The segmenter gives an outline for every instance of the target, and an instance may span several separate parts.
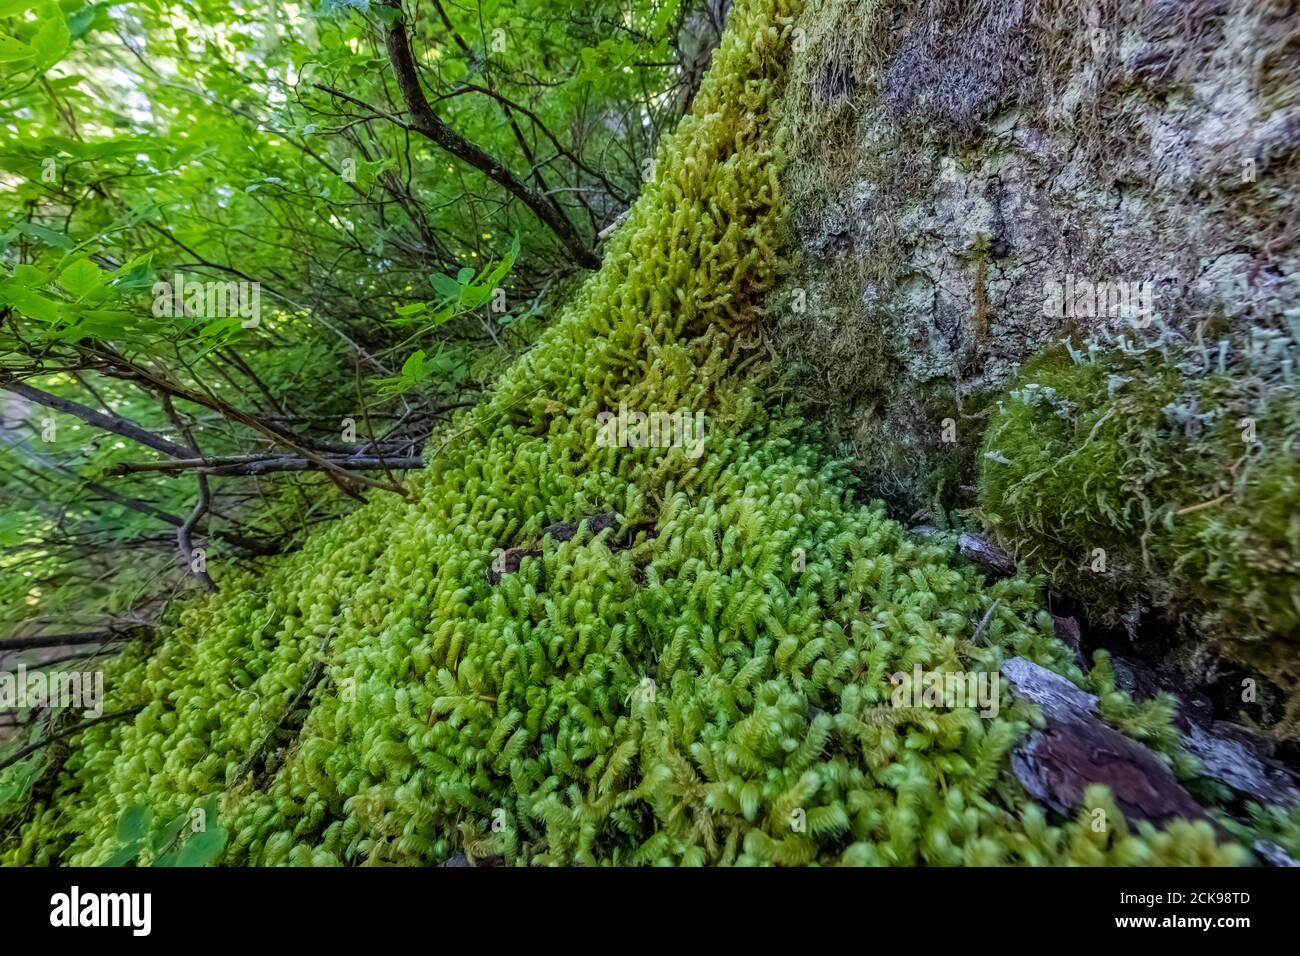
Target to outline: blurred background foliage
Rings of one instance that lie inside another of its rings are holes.
[[[445,0],[84,3],[80,0],[0,0],[0,638],[116,632],[152,620],[162,600],[182,587],[220,587],[222,567],[295,548],[309,525],[338,516],[368,494],[400,493],[400,469],[418,466],[427,436],[452,410],[475,403],[496,372],[530,343],[591,264],[649,172],[657,142],[687,109],[727,13],[725,0]],[[171,309],[160,289],[177,278],[256,298],[256,318],[229,308]]]

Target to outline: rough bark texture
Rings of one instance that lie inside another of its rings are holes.
[[[1204,811],[1179,784],[1170,770],[1146,747],[1108,727],[1096,717],[1097,697],[1080,690],[1061,676],[1022,658],[1014,658],[1001,667],[1015,697],[1035,703],[1043,712],[1045,727],[1032,731],[1012,756],[1012,767],[1019,781],[1034,798],[1062,814],[1073,815],[1084,805],[1085,788],[1094,783],[1108,786],[1125,818],[1162,823],[1177,817],[1196,819],[1205,817]]]
[[[1036,800],[1062,814],[1074,814],[1083,806],[1085,789],[1091,784],[1108,785],[1125,817],[1161,823],[1175,817],[1202,818],[1205,812],[1150,749],[1107,726],[1099,717],[1098,697],[1079,689],[1063,677],[1023,658],[1012,658],[1001,667],[1013,696],[1038,706],[1044,718],[1043,726],[1030,732],[1011,757],[1017,779]],[[1289,772],[1260,755],[1242,730],[1223,722],[1204,724],[1188,721],[1183,715],[1183,747],[1200,761],[1200,775],[1223,783],[1243,796],[1275,807],[1300,803],[1300,794]]]
[[[836,440],[855,458],[870,490],[901,512],[969,504],[983,407],[1022,361],[1072,329],[1087,333],[1123,327],[1116,316],[1045,316],[1045,283],[1072,275],[1097,281],[1153,281],[1155,320],[1185,331],[1213,318],[1237,330],[1293,309],[1300,290],[1295,254],[1300,133],[1297,20],[1287,5],[1244,0],[1075,5],[1043,0],[987,4],[934,0],[882,5],[813,0],[802,17],[803,47],[787,97],[784,122],[791,161],[785,176],[804,264],[768,318],[777,349],[797,373],[803,397],[823,406]]]

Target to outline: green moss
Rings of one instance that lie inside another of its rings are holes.
[[[783,97],[784,108],[779,136],[782,147],[791,160],[782,175],[789,195],[792,219],[798,229],[824,217],[829,203],[855,180],[872,173],[884,180],[888,171],[875,144],[865,149],[860,124],[863,101],[881,95],[880,77],[889,36],[888,5],[872,0],[850,4],[832,0],[808,0],[798,23],[797,40]]]
[[[959,402],[948,378],[913,384],[899,354],[900,330],[896,315],[876,304],[864,302],[864,290],[880,291],[872,272],[860,258],[807,261],[767,299],[764,324],[786,381],[785,395],[824,430],[825,444],[850,461],[864,495],[885,502],[891,514],[906,517],[925,509],[934,517],[973,504],[978,438],[983,426],[983,410],[992,397],[987,393],[970,394]]]
[[[136,718],[97,725],[78,736],[53,789],[4,825],[4,862],[95,864],[110,856],[121,808],[142,803],[163,820],[218,792],[230,864],[433,863],[461,850],[520,863],[1236,863],[1246,856],[1199,823],[1129,829],[1111,807],[1108,833],[1094,833],[1089,816],[1057,826],[1030,802],[1009,769],[1009,753],[1034,715],[1004,694],[999,713],[888,707],[893,671],[994,671],[1010,655],[1023,655],[1082,681],[1026,578],[992,583],[941,546],[915,541],[876,507],[854,504],[847,470],[805,443],[798,423],[771,416],[760,401],[762,374],[742,343],[780,270],[781,203],[770,131],[794,19],[786,0],[741,0],[690,116],[662,150],[655,180],[568,311],[503,378],[491,400],[433,439],[428,468],[410,479],[408,499],[388,496],[310,537],[301,551],[267,563],[258,573],[220,576],[221,592],[174,608],[150,659],[110,682],[106,711],[143,706]],[[632,409],[705,411],[707,448],[610,448],[597,443],[597,414],[623,404]],[[493,585],[487,574],[495,550],[537,540],[546,524],[615,510],[620,527],[540,543],[541,552]],[[326,671],[303,714],[289,712],[320,659]]]
[[[800,400],[815,407],[835,410],[869,401],[885,393],[898,370],[893,358],[892,333],[882,315],[872,313],[863,305],[862,292],[868,280],[854,262],[807,262],[807,267],[793,276],[769,300],[766,323],[776,349],[783,359],[783,370],[797,385]]]
[[[1022,561],[1049,574],[1062,587],[1122,612],[1136,599],[1153,601],[1195,624],[1239,661],[1256,668],[1294,694],[1300,673],[1300,400],[1290,369],[1294,347],[1287,337],[1258,330],[1250,340],[1222,352],[1166,343],[1143,349],[1094,351],[1094,358],[1059,348],[1026,365],[995,414],[984,438],[980,502],[984,519],[1013,547]],[[1282,732],[1295,732],[1298,712],[1293,698]]]
[[[1300,813],[1291,808],[1265,806],[1251,802],[1247,809],[1249,818],[1248,825],[1233,823],[1226,824],[1232,833],[1244,842],[1251,843],[1262,840],[1275,844],[1293,859],[1300,860]]]

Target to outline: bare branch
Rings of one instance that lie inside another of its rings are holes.
[[[174,458],[186,457],[189,453],[185,447],[159,436],[120,416],[101,413],[79,403],[50,394],[18,380],[7,377],[0,381],[0,387],[41,405],[73,416],[87,423],[130,439]]]
[[[134,636],[132,630],[114,631],[20,637],[0,640],[0,653],[23,650],[106,643],[127,640]]]
[[[398,458],[358,455],[344,457],[330,456],[309,459],[299,457],[256,454],[255,455],[208,458],[194,458],[163,462],[120,463],[105,471],[104,475],[112,477],[145,472],[156,472],[168,475],[175,475],[189,470],[200,475],[229,476],[246,476],[285,472],[297,472],[327,469],[353,471],[396,469],[401,470],[417,469],[423,466],[423,460],[417,456]]]
[[[400,93],[410,115],[410,122],[403,125],[422,135],[491,178],[522,202],[555,234],[575,262],[585,268],[594,270],[600,266],[600,259],[582,240],[574,227],[545,196],[539,194],[518,178],[500,161],[458,133],[439,118],[430,105],[423,91],[401,12],[400,0],[387,0],[386,5],[397,11],[399,15],[385,32],[385,43]]]

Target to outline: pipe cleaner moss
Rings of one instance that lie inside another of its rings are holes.
[[[387,497],[314,534],[299,553],[268,561],[259,575],[227,575],[220,593],[173,608],[149,659],[110,680],[108,708],[144,705],[135,719],[103,724],[80,734],[52,792],[3,846],[4,862],[98,864],[111,854],[120,809],[143,804],[163,819],[220,790],[227,864],[430,864],[459,852],[535,864],[745,864],[1236,863],[1247,857],[1203,822],[1129,828],[1112,806],[1102,833],[1085,807],[1078,821],[1054,826],[1013,778],[1008,757],[1033,715],[1004,692],[997,716],[983,720],[972,709],[891,708],[890,674],[912,670],[996,672],[1004,658],[1021,654],[1082,681],[1027,579],[991,584],[939,545],[912,539],[878,507],[855,504],[847,470],[799,439],[802,427],[767,410],[744,338],[781,269],[781,202],[772,134],[784,65],[795,27],[795,0],[740,0],[692,112],[660,149],[655,177],[568,311],[502,379],[492,398],[434,438],[427,468],[410,480],[410,501]],[[596,418],[619,408],[704,412],[709,426],[702,457],[680,447],[602,447]],[[544,526],[615,511],[619,525],[557,541]],[[496,553],[541,539],[513,572],[488,577]],[[321,659],[325,674],[304,703],[299,694]]]

